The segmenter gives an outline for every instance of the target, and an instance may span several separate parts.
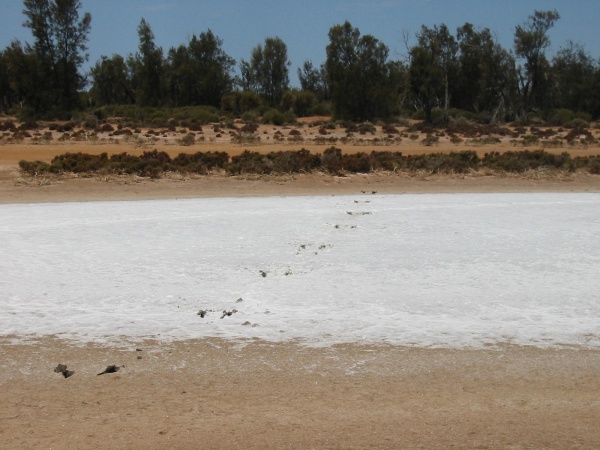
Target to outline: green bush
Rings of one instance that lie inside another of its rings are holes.
[[[331,146],[321,154],[313,154],[304,148],[297,151],[280,151],[263,154],[246,150],[241,154],[230,159],[226,152],[197,152],[193,154],[181,153],[173,159],[165,152],[156,150],[144,152],[140,157],[125,153],[92,155],[81,153],[66,153],[55,157],[50,164],[38,161],[20,161],[19,166],[23,172],[34,176],[47,173],[95,173],[135,174],[142,176],[159,177],[166,171],[206,174],[215,169],[225,170],[231,174],[263,174],[296,173],[323,170],[332,174],[353,173],[366,173],[377,170],[437,173],[465,173],[478,170],[483,167],[499,171],[520,173],[529,170],[548,167],[563,171],[586,170],[593,174],[600,174],[600,156],[571,158],[567,152],[557,155],[540,150],[499,153],[495,152],[487,153],[482,160],[475,151],[467,151],[403,156],[401,152],[375,151],[369,153],[343,154],[341,149]]]
[[[573,170],[577,167],[568,153],[564,153],[557,155],[541,150],[530,151],[525,149],[524,151],[499,153],[497,152],[486,153],[482,161],[484,166],[495,170],[518,173],[543,167],[550,167],[569,171]]]
[[[320,166],[320,160],[319,155],[314,155],[304,148],[297,151],[285,151],[273,152],[268,155],[268,157],[272,162],[271,169],[273,173],[289,173],[312,172]]]
[[[232,157],[231,161],[226,170],[232,174],[264,174],[271,173],[273,168],[273,163],[267,156],[256,152],[252,152],[248,150],[244,150],[242,154]]]
[[[279,126],[286,123],[286,119],[285,115],[281,112],[275,109],[269,109],[262,115],[261,122],[264,124],[271,124]]]
[[[191,146],[195,144],[196,140],[195,136],[193,133],[189,133],[177,140],[180,145],[185,146]]]
[[[378,170],[393,171],[404,168],[406,165],[406,159],[401,152],[379,151],[372,151],[369,157],[371,166],[374,170]]]
[[[313,116],[332,116],[333,112],[333,107],[331,102],[327,101],[322,101],[309,108],[308,115]]]
[[[342,156],[342,170],[346,172],[355,173],[369,173],[372,169],[371,160],[368,155],[362,152],[351,154],[346,154]]]
[[[366,122],[359,124],[357,128],[359,133],[359,134],[364,135],[367,133],[375,134],[376,130],[375,126],[369,122]]]
[[[227,153],[223,152],[209,152],[205,153],[201,152],[197,152],[193,154],[181,153],[171,161],[173,169],[182,172],[202,174],[205,174],[214,169],[224,169],[229,161],[229,157]]]
[[[564,124],[564,127],[568,129],[583,130],[589,128],[589,122],[586,121],[580,118],[576,118]]]
[[[29,175],[36,176],[42,174],[48,173],[52,170],[50,164],[38,160],[31,162],[26,161],[22,159],[19,163],[20,170]]]
[[[422,144],[426,146],[431,146],[439,142],[439,138],[440,137],[429,134],[422,140]]]
[[[328,172],[333,174],[337,174],[341,173],[343,167],[342,162],[342,153],[341,149],[332,146],[326,149],[320,157],[321,163],[321,167]]]
[[[595,156],[597,157],[593,157],[589,158],[587,165],[587,169],[591,174],[600,175],[600,156]]]
[[[406,168],[410,171],[424,171],[432,173],[466,173],[472,170],[477,170],[481,163],[481,161],[476,152],[472,151],[460,151],[462,152],[440,153],[436,153],[421,155],[409,155],[406,160]]]

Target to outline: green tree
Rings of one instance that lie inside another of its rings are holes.
[[[171,48],[168,55],[169,91],[171,99],[175,106],[188,105],[203,105],[220,106],[221,99],[224,95],[232,90],[233,80],[231,73],[235,64],[235,60],[228,56],[222,48],[222,41],[209,30],[199,36],[193,35],[187,46],[183,45],[176,48]]]
[[[371,35],[361,36],[358,28],[354,28],[347,20],[344,24],[333,26],[329,32],[329,43],[326,49],[327,55],[325,66],[325,72],[335,115],[338,118],[362,121],[377,118],[385,118],[389,116],[392,110],[392,106],[397,98],[396,87],[392,85],[388,60],[389,51],[387,46]]]
[[[550,89],[549,74],[550,66],[545,55],[545,50],[551,44],[547,33],[561,16],[556,10],[550,11],[536,11],[529,17],[528,22],[515,28],[514,42],[515,54],[524,61],[524,66],[518,69],[521,105],[520,112],[521,116],[525,116],[529,111],[539,108],[544,108],[548,106],[548,98],[547,93]]]
[[[130,104],[135,102],[135,94],[133,88],[130,69],[125,60],[122,56],[116,54],[109,58],[104,56],[91,68],[92,86],[90,92],[93,100],[99,105],[116,104]]]
[[[552,61],[552,70],[555,83],[554,98],[556,107],[570,109],[574,111],[583,111],[593,114],[598,107],[597,102],[598,95],[596,94],[595,83],[596,74],[599,70],[598,63],[585,51],[584,47],[571,41],[568,41],[566,47],[562,47],[555,56]]]
[[[137,54],[129,59],[128,63],[133,70],[133,84],[136,91],[136,103],[141,106],[162,106],[164,99],[164,60],[162,48],[158,47],[155,43],[155,37],[150,26],[146,20],[142,18],[138,27],[139,45],[139,50]]]
[[[323,64],[318,70],[315,66],[314,68],[312,61],[306,60],[303,64],[302,68],[298,68],[297,73],[303,91],[308,91],[312,92],[317,96],[319,100],[325,100],[327,97],[327,85],[325,68]]]
[[[49,110],[49,106],[54,92],[44,89],[47,85],[48,79],[44,76],[44,72],[39,59],[30,46],[23,46],[20,41],[14,40],[3,52],[5,62],[8,74],[8,84],[11,96],[13,96],[15,102],[21,104],[20,114],[27,117],[43,113]]]
[[[311,111],[318,103],[318,99],[316,95],[313,91],[305,90],[298,91],[297,89],[289,89],[283,95],[281,105],[281,109],[285,111],[292,111],[296,116],[305,117],[309,115]]]
[[[472,24],[466,23],[456,31],[459,48],[458,62],[459,66],[459,74],[454,97],[456,107],[475,112],[488,112],[492,121],[496,121],[499,115],[506,116],[512,111],[512,100],[516,92],[516,79],[515,62],[513,56],[496,42],[488,28],[475,30]]]
[[[91,15],[86,12],[80,20],[79,13],[82,3],[78,0],[24,0],[24,13],[27,18],[23,25],[30,28],[35,39],[33,49],[41,66],[43,79],[45,80],[43,88],[50,94],[42,106],[49,110],[57,108],[62,111],[69,111],[79,106],[79,90],[84,86],[85,78],[79,73],[79,69],[88,56],[84,53],[87,49],[87,42],[91,24]]]
[[[7,53],[5,50],[0,53],[0,113],[3,113],[14,103],[15,99],[14,93],[11,87],[10,78],[10,72]]]
[[[264,47],[261,43],[252,50],[250,62],[242,60],[240,64],[240,69],[242,77],[241,82],[243,90],[252,90],[262,95],[271,106],[276,106],[280,104],[283,94],[289,87],[289,66],[291,65],[287,55],[287,45],[278,37],[269,37],[265,39]]]
[[[411,63],[409,71],[410,85],[414,98],[424,110],[428,122],[432,121],[432,108],[441,105],[444,110],[444,120],[447,124],[451,97],[451,90],[456,79],[458,66],[457,61],[458,45],[455,38],[450,33],[446,25],[442,25],[429,28],[423,25],[417,35],[418,43],[410,51]]]

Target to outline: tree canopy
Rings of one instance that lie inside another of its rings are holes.
[[[332,27],[329,32],[329,43],[326,49],[327,55],[325,66],[325,74],[336,116],[345,119],[362,120],[389,116],[395,97],[395,90],[392,84],[391,69],[388,59],[389,51],[387,46],[371,35],[361,35],[359,30],[347,21],[343,24]]]
[[[33,44],[23,44],[15,40],[4,52],[5,63],[11,75],[12,90],[17,93],[18,99],[26,104],[32,115],[53,111],[56,115],[61,115],[79,107],[79,93],[86,83],[79,70],[86,58],[87,43],[91,25],[91,15],[85,12],[80,19],[81,2],[77,0],[25,0],[23,13],[27,17],[23,25],[31,30],[34,40]]]
[[[82,12],[81,0],[23,0],[24,26],[31,31],[32,43],[13,40],[0,53],[0,112],[10,111],[25,117],[69,118],[76,110],[119,104],[135,104],[141,107],[172,107],[201,105],[219,109],[225,114],[261,116],[272,109],[280,110],[272,117],[318,114],[359,121],[382,119],[388,120],[399,115],[421,117],[430,122],[448,122],[453,111],[459,110],[483,122],[508,121],[533,115],[548,120],[565,115],[600,118],[600,60],[588,53],[582,43],[567,42],[552,56],[547,56],[552,28],[561,17],[557,11],[535,11],[521,24],[514,27],[513,49],[503,48],[489,28],[479,28],[469,22],[452,31],[444,23],[420,28],[403,58],[394,57],[386,44],[373,35],[363,34],[348,21],[329,28],[325,60],[321,65],[307,59],[297,68],[298,88],[290,80],[287,44],[279,37],[268,37],[253,48],[248,58],[237,62],[226,53],[223,41],[209,29],[190,36],[186,43],[164,50],[157,42],[150,24],[142,17],[137,29],[139,40],[136,52],[126,55],[103,55],[91,67],[88,74],[83,73],[91,24],[91,14]]]
[[[248,90],[254,91],[262,95],[268,101],[269,105],[274,106],[278,104],[281,100],[285,91],[289,88],[289,66],[291,65],[287,55],[287,46],[280,37],[269,37],[265,39],[264,45],[260,44],[255,47],[252,51],[251,58],[249,62],[242,60],[240,64],[242,79],[242,85]]]

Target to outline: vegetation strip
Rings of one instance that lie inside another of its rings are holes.
[[[159,178],[166,172],[206,174],[216,170],[224,171],[230,175],[247,174],[277,174],[322,171],[338,175],[349,173],[368,173],[374,171],[384,171],[423,172],[449,174],[454,173],[462,174],[483,169],[517,173],[543,168],[572,172],[585,169],[592,174],[600,174],[600,155],[573,158],[567,152],[557,155],[542,150],[486,153],[481,159],[474,150],[446,153],[432,153],[420,155],[404,155],[400,152],[378,151],[344,154],[341,149],[332,146],[321,153],[312,153],[305,149],[294,151],[278,151],[265,154],[246,150],[241,154],[230,158],[226,152],[198,152],[191,154],[181,153],[173,159],[164,151],[153,150],[136,157],[127,153],[94,155],[83,153],[64,153],[53,158],[50,164],[40,161],[19,161],[19,167],[24,173],[34,176],[50,173],[98,173],[133,174],[146,177]]]

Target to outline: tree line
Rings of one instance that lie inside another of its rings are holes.
[[[285,42],[279,37],[269,37],[254,47],[248,59],[237,62],[226,53],[222,40],[209,29],[191,37],[188,42],[164,51],[156,42],[150,24],[142,18],[138,27],[139,44],[136,52],[128,55],[102,56],[85,76],[82,71],[92,18],[89,13],[82,13],[80,0],[24,0],[25,25],[33,34],[32,45],[15,40],[0,52],[0,112],[17,111],[23,117],[69,118],[75,111],[87,108],[97,110],[106,105],[136,105],[142,107],[178,107],[200,105],[212,107],[229,116],[263,115],[271,109],[294,116],[331,113],[335,118],[358,121],[389,120],[400,115],[423,118],[428,122],[447,123],[453,115],[461,114],[481,122],[511,121],[534,116],[550,122],[559,122],[579,117],[589,120],[600,118],[600,60],[593,58],[580,43],[567,42],[551,59],[546,53],[550,44],[548,32],[560,18],[558,11],[536,11],[514,30],[514,46],[510,49],[503,48],[490,30],[466,23],[453,32],[444,24],[420,27],[414,45],[406,45],[406,57],[393,60],[387,45],[372,35],[362,33],[348,21],[330,27],[325,62],[317,66],[307,59],[297,71],[301,88],[290,88],[290,65]]]

